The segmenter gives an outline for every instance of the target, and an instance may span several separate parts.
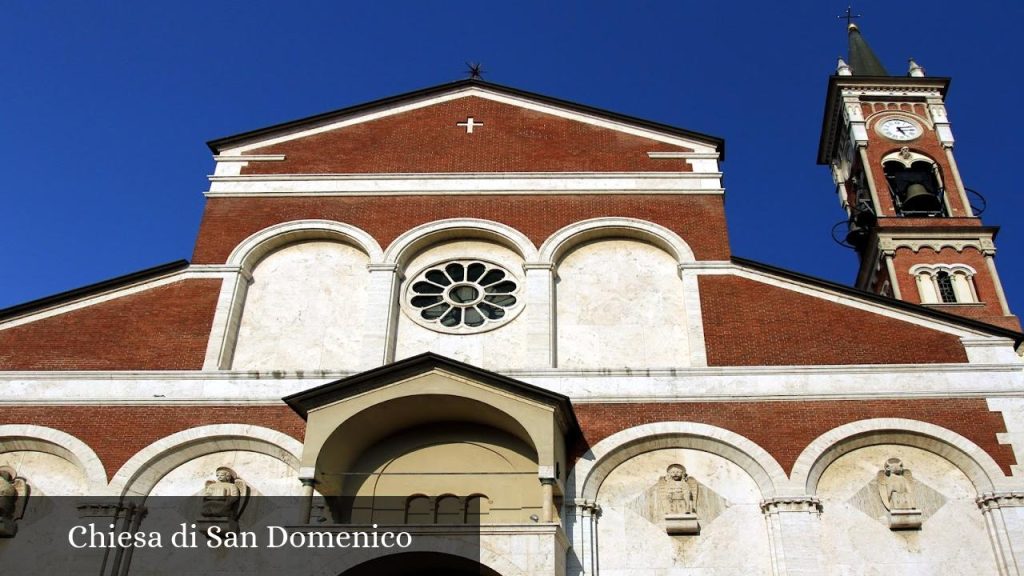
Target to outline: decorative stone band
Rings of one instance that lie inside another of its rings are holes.
[[[823,508],[820,500],[813,496],[802,496],[780,497],[763,500],[760,505],[761,509],[764,514],[776,514],[786,512],[792,512],[813,513],[820,514]]]
[[[1018,491],[1006,492],[987,492],[983,493],[976,499],[976,503],[983,512],[998,508],[1019,507],[1024,507],[1024,492]]]

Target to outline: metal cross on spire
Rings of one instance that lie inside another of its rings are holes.
[[[483,78],[484,71],[481,64],[477,62],[468,62],[466,63],[468,75],[470,79],[482,80]]]
[[[842,19],[846,19],[849,28],[853,24],[853,20],[856,18],[862,17],[862,15],[854,15],[852,12],[852,6],[848,6],[845,14],[837,16],[837,18]]]

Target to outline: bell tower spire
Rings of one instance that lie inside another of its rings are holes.
[[[848,24],[849,48],[849,63],[852,69],[853,75],[864,76],[890,76],[884,67],[861,34],[857,25],[852,22]]]
[[[926,76],[923,68],[911,58],[906,76],[891,76],[866,42],[849,8],[846,14],[849,49],[847,60],[840,59],[836,72],[830,77],[817,163],[829,165],[846,218],[834,229],[836,240],[857,252],[859,264],[855,287],[1017,330],[1021,325],[1009,309],[995,265],[997,227],[985,225],[979,217],[984,201],[978,193],[965,186],[954,156],[954,138],[945,104],[950,78]]]

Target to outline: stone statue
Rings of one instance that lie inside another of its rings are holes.
[[[0,470],[0,538],[9,538],[15,536],[18,528],[17,521],[23,518],[31,490],[29,484],[24,478],[18,476],[14,469],[4,465]]]
[[[887,510],[916,509],[912,491],[913,478],[910,471],[905,469],[899,458],[889,458],[886,462],[883,469],[879,471],[877,476],[879,491],[883,504]]]
[[[208,526],[219,525],[222,532],[236,532],[238,528],[238,520],[244,512],[250,496],[250,488],[243,480],[239,479],[234,471],[227,467],[220,467],[215,470],[216,480],[207,480],[203,492],[201,514],[202,518],[200,522]]]
[[[877,485],[882,504],[889,512],[890,528],[894,530],[919,529],[921,525],[921,512],[917,507],[913,492],[913,477],[910,470],[904,468],[902,462],[899,458],[889,458],[877,475]]]
[[[687,475],[685,467],[679,464],[672,464],[667,469],[667,474],[661,479],[662,497],[665,503],[667,512],[671,514],[695,514],[699,488],[695,479]]]
[[[666,471],[666,475],[661,477],[658,484],[659,498],[665,511],[665,523],[667,533],[674,535],[679,534],[699,534],[700,527],[696,515],[697,506],[700,488],[696,479],[688,475],[684,466],[677,463],[669,466]]]

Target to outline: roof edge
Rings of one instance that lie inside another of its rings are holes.
[[[930,308],[917,304],[891,298],[828,280],[732,255],[731,261],[735,264],[752,268],[801,282],[836,291],[882,305],[944,321],[962,325],[969,328],[986,332],[993,335],[1012,339],[1016,348],[1024,341],[1024,333],[1014,331],[1009,329]]]
[[[351,115],[405,100],[427,97],[437,94],[469,87],[478,87],[543,102],[548,104],[631,124],[682,137],[701,141],[713,146],[719,153],[720,160],[725,161],[725,142],[722,138],[673,126],[540,94],[476,79],[465,79],[429,87],[352,106],[326,112],[237,134],[214,139],[207,142],[207,146],[216,154],[226,147],[267,134],[308,124],[318,123],[332,118]]]
[[[189,266],[189,261],[182,259],[98,282],[12,306],[0,310],[0,322],[23,314],[66,302],[97,294],[154,278],[185,269]]]

